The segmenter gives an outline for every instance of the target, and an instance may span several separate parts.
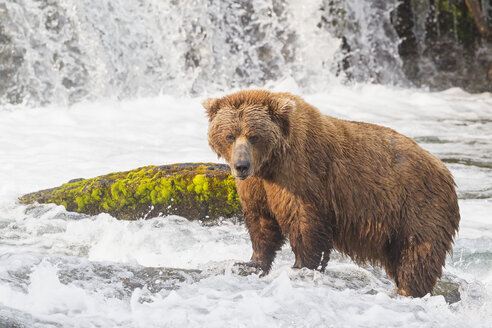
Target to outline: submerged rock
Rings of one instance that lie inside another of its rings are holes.
[[[452,304],[461,301],[461,290],[467,285],[466,281],[455,276],[451,274],[447,273],[442,276],[437,282],[433,290],[432,295],[442,295],[448,304]]]
[[[43,203],[53,203],[64,206],[67,210],[92,215],[107,213],[119,219],[131,220],[169,215],[179,215],[191,220],[215,221],[220,218],[241,217],[239,198],[235,186],[235,181],[227,165],[208,163],[184,163],[159,166],[148,166],[129,171],[114,173],[90,179],[74,179],[58,187],[39,191],[22,196],[19,200],[22,204]]]

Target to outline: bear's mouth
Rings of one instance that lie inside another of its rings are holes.
[[[248,175],[238,175],[235,177],[241,180],[244,180],[250,176]]]

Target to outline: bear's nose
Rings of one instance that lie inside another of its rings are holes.
[[[239,161],[234,164],[234,167],[239,175],[243,175],[248,171],[250,167],[250,163],[247,161]]]

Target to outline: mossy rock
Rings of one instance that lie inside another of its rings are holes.
[[[132,220],[143,218],[150,218],[158,216],[179,215],[191,220],[214,221],[221,218],[241,217],[239,198],[235,186],[235,181],[227,165],[208,163],[185,163],[160,166],[148,166],[129,171],[114,173],[90,179],[76,179],[55,188],[43,190],[25,195],[19,199],[22,204],[43,203],[53,203],[64,206],[67,210],[92,215],[107,213],[119,219]]]

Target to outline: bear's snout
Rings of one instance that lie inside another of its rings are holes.
[[[231,162],[232,172],[234,176],[242,180],[246,179],[246,178],[252,174],[251,169],[251,152],[250,148],[247,143],[240,139],[236,141],[233,151]]]
[[[239,161],[234,164],[234,167],[237,173],[237,177],[241,179],[245,179],[248,175],[248,173],[250,166],[250,162],[248,161]]]

